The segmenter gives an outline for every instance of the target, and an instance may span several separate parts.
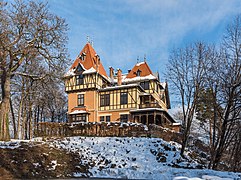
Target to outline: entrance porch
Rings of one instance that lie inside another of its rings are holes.
[[[160,108],[144,108],[146,109],[131,110],[130,112],[133,118],[133,122],[140,123],[147,125],[154,124],[165,127],[167,126],[171,126],[174,122],[175,123],[174,119],[164,110]]]

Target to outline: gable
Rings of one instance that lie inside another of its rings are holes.
[[[72,65],[69,71],[76,69],[79,63],[82,65],[85,70],[90,70],[88,69],[94,68],[97,72],[103,76],[108,77],[106,72],[101,62],[99,57],[93,48],[90,43],[87,43],[82,50]]]
[[[143,77],[151,75],[153,75],[152,71],[151,70],[146,62],[140,62],[142,63],[137,63],[128,74],[126,77],[127,78]]]
[[[74,72],[77,74],[82,74],[85,70],[83,67],[83,65],[79,63],[76,68]]]

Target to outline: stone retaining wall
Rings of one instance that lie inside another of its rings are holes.
[[[103,122],[99,123],[81,123],[75,124],[63,123],[59,123],[45,122],[43,123],[39,123],[36,131],[35,132],[35,136],[42,137],[57,137],[78,136],[82,136],[113,137],[156,137],[161,138],[167,141],[172,141],[181,142],[181,134],[167,128],[165,128],[153,124],[149,125],[145,125],[136,123],[125,123],[115,122],[107,123]]]

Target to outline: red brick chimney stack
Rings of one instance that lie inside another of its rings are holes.
[[[114,69],[111,67],[109,67],[109,75],[112,80],[114,77]]]
[[[122,85],[122,72],[119,68],[117,71],[117,84],[118,86]]]

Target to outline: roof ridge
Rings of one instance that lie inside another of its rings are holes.
[[[146,61],[144,61],[144,62],[149,70],[151,72],[149,73],[153,75],[152,71]]]
[[[154,76],[149,66],[146,61],[141,62],[137,63],[136,63],[134,67],[132,69],[127,75],[126,78],[132,78],[137,77],[137,71],[140,70],[141,72],[140,77],[149,76],[147,75],[152,75]]]

